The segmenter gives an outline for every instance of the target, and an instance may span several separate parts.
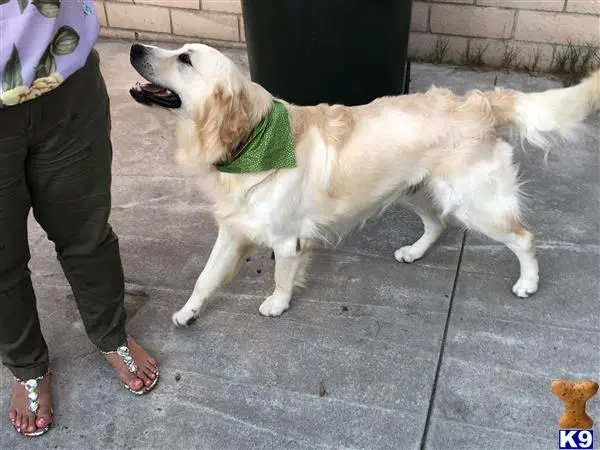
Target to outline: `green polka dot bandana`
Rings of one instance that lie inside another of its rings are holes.
[[[232,160],[219,163],[215,166],[219,171],[229,173],[254,173],[276,169],[293,168],[297,166],[294,148],[294,141],[288,114],[286,107],[278,101],[274,101],[272,107],[267,115],[252,132],[243,148]]]

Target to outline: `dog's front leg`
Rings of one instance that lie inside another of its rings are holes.
[[[177,326],[189,325],[193,319],[197,318],[206,302],[215,292],[218,288],[228,283],[235,275],[241,259],[249,253],[253,247],[248,240],[221,227],[219,230],[217,238],[205,267],[197,280],[192,294],[184,306],[172,316],[173,323]]]
[[[262,315],[274,317],[280,315],[289,308],[291,298],[298,274],[305,261],[304,255],[304,251],[301,247],[299,239],[289,239],[274,246],[275,262],[275,288],[273,294],[266,299],[259,307],[259,311]]]

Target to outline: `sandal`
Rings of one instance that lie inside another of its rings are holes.
[[[39,395],[38,390],[39,384],[48,374],[35,378],[26,380],[22,380],[15,377],[15,381],[23,385],[27,391],[28,403],[28,409],[34,414],[36,418],[35,422],[37,427],[37,413],[39,406],[38,399]],[[16,431],[21,434],[28,437],[36,437],[45,434],[50,428],[52,424],[52,420],[50,418],[48,425],[42,428],[39,428],[32,432],[26,432],[15,426]],[[53,415],[53,411],[51,408],[51,418]]]
[[[126,344],[118,347],[116,351],[111,351],[107,352],[101,351],[101,353],[105,355],[117,353],[123,360],[123,363],[126,365],[129,372],[134,373],[137,371],[137,366],[133,358],[130,354],[129,348]],[[159,377],[158,367],[155,373],[155,377],[151,385],[147,387],[144,383],[137,391],[131,387],[125,382],[121,381],[121,385],[130,392],[136,395],[143,395],[151,391],[156,385],[158,381]]]

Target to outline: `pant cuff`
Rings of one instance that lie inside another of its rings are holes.
[[[118,347],[123,346],[121,345],[126,345],[127,341],[127,335],[124,331],[120,333],[117,333],[113,335],[106,337],[99,342],[96,343],[97,347],[103,352],[109,352],[116,351]]]
[[[15,367],[4,364],[11,372],[13,376],[21,380],[27,380],[44,376],[48,374],[49,366],[49,362],[44,362],[28,367]]]

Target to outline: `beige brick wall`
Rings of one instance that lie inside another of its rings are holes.
[[[171,42],[203,41],[232,46],[244,46],[243,30],[241,18],[241,0],[96,0],[95,2],[101,26],[101,35],[106,37]]]
[[[420,0],[413,2],[411,33],[409,52],[412,58],[434,62],[465,63],[463,64],[526,68],[530,70],[551,70],[564,61],[567,54],[577,54],[588,62],[600,64],[600,53],[593,54],[600,44],[600,0]],[[143,40],[186,42],[194,40],[233,46],[245,46],[245,40],[240,0],[96,0],[103,36]],[[575,53],[572,46],[579,47]]]

